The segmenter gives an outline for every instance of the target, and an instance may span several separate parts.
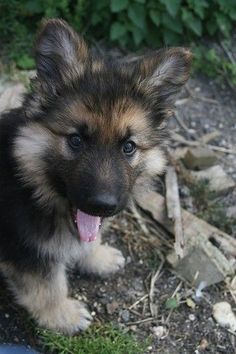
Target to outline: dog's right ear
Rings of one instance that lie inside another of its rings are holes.
[[[54,91],[58,87],[69,82],[82,74],[84,70],[85,64],[88,58],[89,52],[86,44],[82,38],[65,22],[63,20],[55,19],[51,19],[43,22],[42,27],[37,39],[35,48],[37,72],[39,79],[45,84],[47,88]]]

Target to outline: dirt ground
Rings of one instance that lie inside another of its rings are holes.
[[[154,299],[157,306],[157,317],[153,319],[150,314],[147,296],[149,292],[151,274],[160,266],[161,258],[158,248],[159,242],[158,238],[153,242],[144,239],[141,231],[129,212],[125,212],[113,219],[111,231],[106,236],[106,240],[123,251],[127,261],[124,271],[106,280],[85,277],[75,272],[69,274],[72,295],[86,302],[94,317],[94,322],[112,322],[137,335],[140,340],[150,337],[150,344],[146,353],[177,354],[209,353],[216,354],[231,354],[236,353],[236,336],[229,333],[226,329],[219,327],[212,317],[212,304],[224,300],[229,302],[236,312],[236,305],[223,283],[204,289],[202,298],[194,299],[195,290],[176,276],[165,261],[162,267],[155,288]],[[202,134],[217,130],[221,131],[222,135],[214,144],[236,150],[236,106],[235,93],[228,87],[223,87],[205,77],[199,76],[190,80],[187,88],[182,93],[177,109],[187,128],[182,128],[174,118],[170,124],[170,129],[185,135],[189,140],[199,138]],[[22,343],[43,352],[39,340],[32,329],[32,325],[24,311],[14,304],[11,294],[5,288],[4,280],[0,279],[0,343]],[[229,174],[236,180],[236,155],[226,154],[220,154],[220,163]],[[179,299],[179,305],[174,309],[167,309],[166,302],[175,293]],[[225,198],[225,207],[236,204],[236,190]],[[187,306],[186,299],[192,299],[195,307],[191,303]],[[135,307],[135,301],[142,299]],[[165,254],[165,249],[161,249],[161,254]],[[173,148],[176,142],[171,142]]]

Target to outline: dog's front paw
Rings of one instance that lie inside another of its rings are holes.
[[[87,272],[99,275],[105,277],[112,273],[116,272],[123,268],[125,264],[125,259],[122,254],[118,249],[111,247],[107,245],[99,245],[92,253],[88,255],[81,265],[83,270]]]
[[[51,309],[47,311],[42,311],[39,315],[38,320],[38,324],[49,329],[57,331],[68,335],[72,335],[80,331],[86,330],[89,326],[91,322],[92,318],[88,311],[82,303],[76,300],[70,299],[66,299],[60,304],[58,304],[57,308]]]

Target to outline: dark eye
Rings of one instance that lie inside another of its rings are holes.
[[[81,144],[81,140],[80,136],[76,134],[71,134],[73,135],[69,135],[68,140],[68,142],[71,148],[76,149],[80,148]]]
[[[128,141],[124,143],[123,146],[123,152],[128,156],[134,155],[133,154],[136,150],[136,144],[132,141]]]

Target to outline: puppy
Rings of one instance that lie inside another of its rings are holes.
[[[154,176],[163,172],[165,164],[163,145],[166,140],[166,122],[173,106],[175,96],[188,78],[191,58],[190,52],[182,48],[164,49],[144,57],[135,63],[128,63],[93,54],[81,37],[62,20],[55,19],[44,22],[37,39],[35,51],[37,75],[32,84],[31,92],[26,95],[22,107],[3,114],[0,121],[0,268],[15,296],[16,302],[25,308],[40,326],[70,334],[87,329],[92,318],[82,302],[69,298],[65,269],[70,264],[77,263],[81,270],[104,276],[117,271],[124,266],[124,257],[117,249],[101,244],[100,229],[103,219],[118,214],[138,191],[139,181],[146,176]]]

